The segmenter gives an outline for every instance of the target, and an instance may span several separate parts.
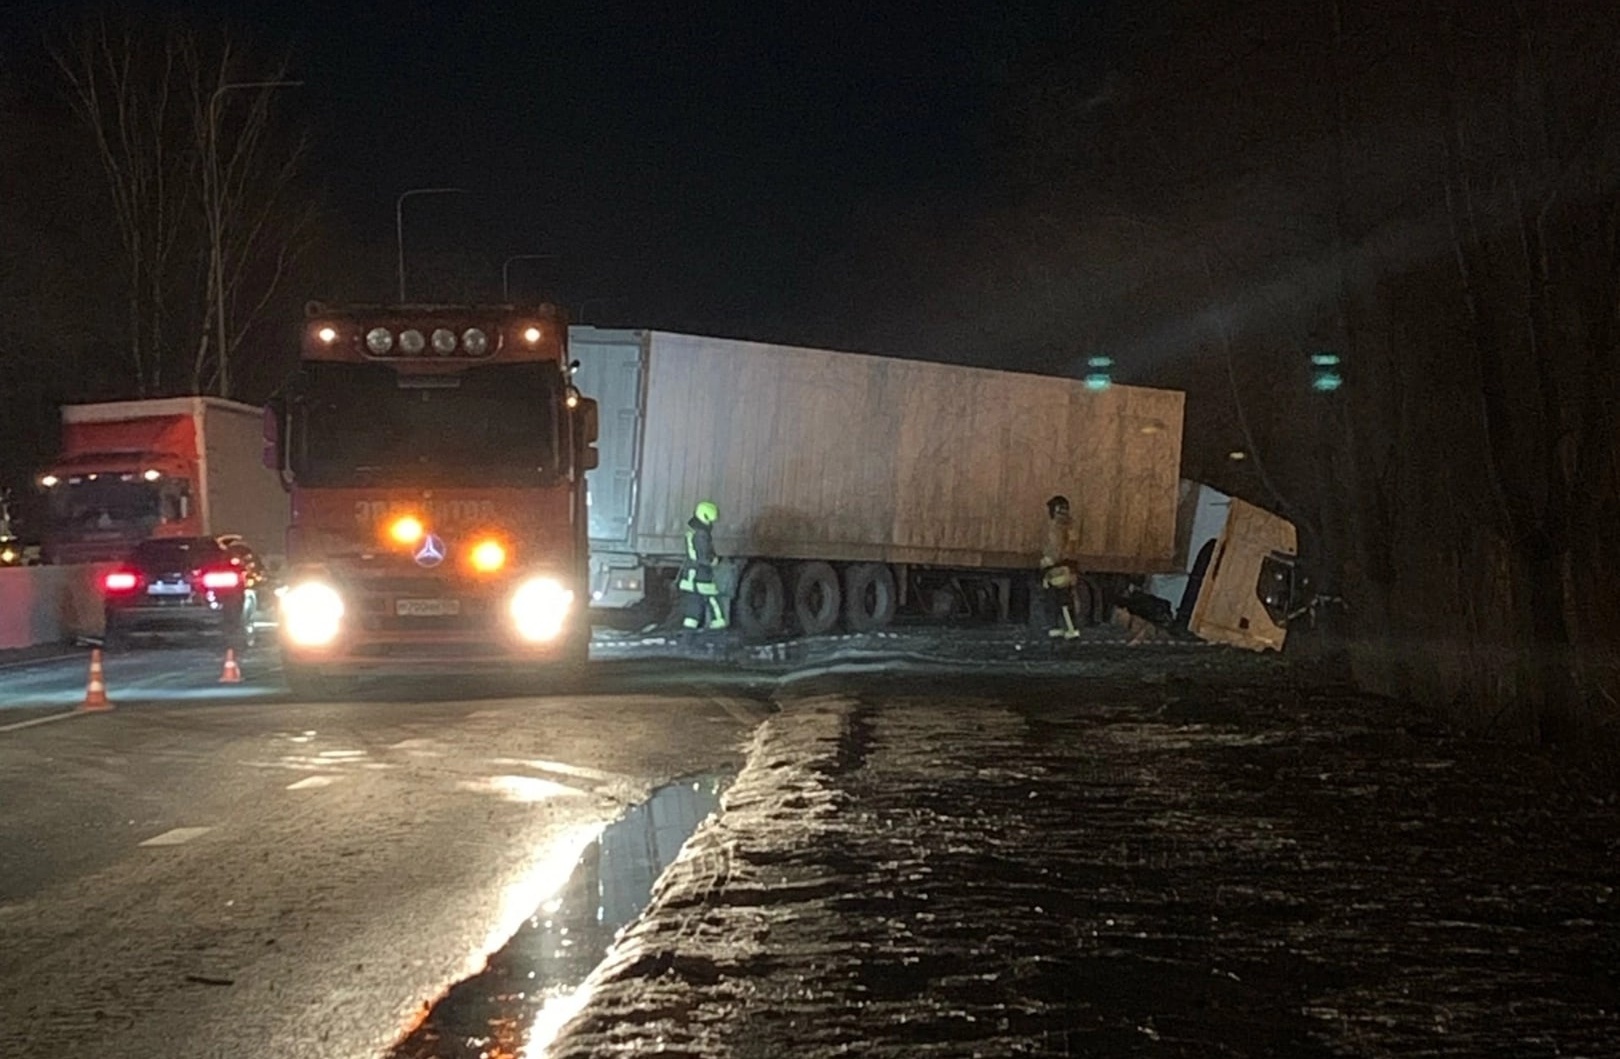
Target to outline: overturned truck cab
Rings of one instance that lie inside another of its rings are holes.
[[[460,673],[521,669],[556,675],[582,666],[589,646],[585,473],[596,465],[596,405],[573,386],[565,320],[556,309],[523,310],[512,306],[311,306],[304,331],[300,369],[265,410],[265,462],[280,472],[293,501],[287,544],[290,571],[280,595],[282,652],[288,681],[300,695],[331,691],[332,679],[361,674]]]
[[[1286,518],[1203,484],[1183,480],[1178,507],[1177,572],[1152,576],[1146,580],[1147,595],[1161,603],[1171,627],[1209,642],[1256,651],[1282,651],[1290,624],[1311,611],[1315,598],[1311,582],[1299,558],[1296,526]]]

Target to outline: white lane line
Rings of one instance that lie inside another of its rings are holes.
[[[214,829],[210,827],[182,827],[170,830],[140,843],[142,847],[172,846],[186,843]]]
[[[290,791],[325,787],[337,782],[342,777],[318,775],[319,776],[311,776],[288,785],[284,788]]]
[[[52,714],[23,721],[0,725],[0,732],[8,732],[68,719],[86,711],[71,710],[64,712]]]

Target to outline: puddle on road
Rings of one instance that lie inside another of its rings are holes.
[[[578,987],[605,956],[618,931],[635,920],[646,906],[654,884],[698,825],[714,811],[733,773],[708,773],[670,782],[607,827],[585,848],[565,886],[530,916],[502,949],[490,956],[484,971],[453,986],[433,1007],[417,1028],[387,1054],[390,1059],[540,1059],[548,1042],[587,1000]]]

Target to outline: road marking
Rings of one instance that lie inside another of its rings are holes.
[[[390,745],[386,749],[399,750],[414,749],[424,747],[431,745],[432,740],[428,738],[408,738]]]
[[[329,776],[311,776],[288,785],[285,789],[290,791],[323,787],[328,786],[338,781],[341,777]]]
[[[170,846],[183,844],[213,829],[212,827],[183,827],[176,828],[139,843],[143,847]]]
[[[64,720],[79,715],[83,711],[71,710],[64,712],[58,713],[7,724],[0,727],[0,732],[7,732]]]

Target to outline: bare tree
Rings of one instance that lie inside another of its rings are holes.
[[[313,203],[295,201],[295,183],[307,150],[307,138],[275,122],[271,105],[274,89],[285,82],[287,62],[264,66],[227,32],[200,33],[177,21],[151,28],[96,17],[68,34],[51,53],[69,88],[70,99],[97,151],[125,261],[128,341],[132,384],[141,395],[182,387],[228,394],[231,362],[273,298],[306,239],[314,213]]]
[[[184,237],[195,192],[196,159],[184,130],[174,88],[188,41],[171,33],[155,43],[126,26],[116,27],[98,16],[67,35],[65,43],[51,49],[52,58],[66,80],[73,107],[91,135],[107,184],[113,218],[125,255],[127,324],[131,375],[138,394],[152,393],[163,387],[164,354],[176,247]]]
[[[292,86],[286,60],[267,70],[253,70],[228,32],[221,37],[210,62],[195,48],[188,55],[193,130],[199,155],[200,195],[208,240],[207,297],[192,366],[192,386],[199,392],[216,389],[223,396],[229,396],[231,359],[239,355],[244,339],[275,295],[290,263],[302,249],[315,212],[313,202],[289,203],[308,144],[307,134],[281,135],[272,119],[272,103],[277,89]],[[227,122],[224,103],[235,96],[247,97],[230,110],[240,117]]]

